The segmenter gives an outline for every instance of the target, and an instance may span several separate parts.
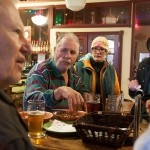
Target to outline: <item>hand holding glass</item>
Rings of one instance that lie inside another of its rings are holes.
[[[28,115],[28,123],[29,137],[36,138],[40,138],[45,136],[45,135],[42,130],[43,126],[43,123],[45,111],[45,101],[43,100],[29,100],[28,103],[28,111],[27,109]]]

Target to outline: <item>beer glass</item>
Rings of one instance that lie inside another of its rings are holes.
[[[43,123],[45,111],[45,101],[43,100],[29,100],[28,103],[27,114],[28,112],[28,126],[29,134],[28,132],[29,137],[34,138],[40,138],[45,136],[45,134],[44,134],[42,129],[43,127]]]
[[[87,112],[96,112],[100,111],[100,94],[98,94],[88,93],[86,96],[86,102],[87,108]]]
[[[121,112],[122,103],[120,97],[121,99],[120,95],[108,95],[108,98],[106,100],[106,104],[105,111],[112,112]]]

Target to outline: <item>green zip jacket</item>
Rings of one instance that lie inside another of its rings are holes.
[[[100,91],[102,106],[103,111],[105,108],[105,100],[108,96],[109,95],[119,95],[120,93],[120,88],[119,84],[118,79],[115,68],[110,64],[106,61],[103,66],[100,72],[100,79],[101,93]],[[77,62],[76,62],[75,66],[76,70],[81,77],[82,82],[86,85],[88,90],[92,93],[95,93],[96,87],[96,73],[93,67],[91,66],[90,59],[93,56],[89,53],[88,53]]]

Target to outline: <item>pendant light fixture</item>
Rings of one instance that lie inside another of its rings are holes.
[[[31,18],[31,19],[33,23],[39,26],[41,26],[45,25],[47,21],[47,17],[40,15],[36,15]]]
[[[37,14],[35,16],[31,17],[32,22],[37,25],[40,26],[42,26],[46,24],[48,19],[48,18],[42,15],[43,11],[42,13],[42,10],[39,10]]]
[[[84,8],[86,3],[86,0],[65,0],[66,6],[67,8],[73,11],[78,11]]]

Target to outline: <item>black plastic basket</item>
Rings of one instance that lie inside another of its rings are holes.
[[[106,145],[117,147],[117,148],[122,147],[126,139],[129,135],[131,133],[131,129],[133,122],[133,116],[129,115],[124,116],[119,114],[104,114],[90,113],[80,118],[74,122],[74,126],[76,129],[83,142],[87,143],[96,144],[108,144]]]

